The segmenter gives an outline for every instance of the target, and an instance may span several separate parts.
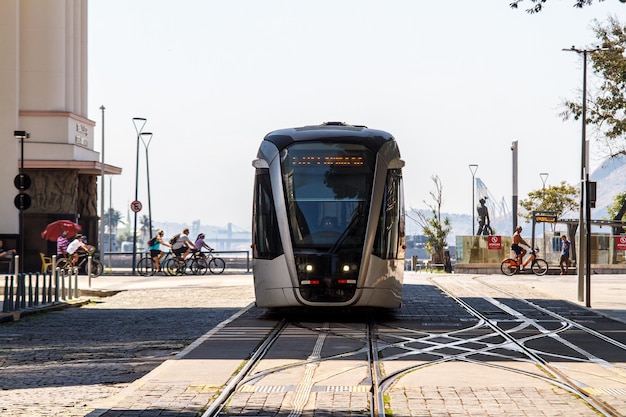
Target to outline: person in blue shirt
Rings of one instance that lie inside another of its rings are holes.
[[[570,250],[570,246],[571,242],[568,240],[566,235],[562,235],[562,247],[559,266],[561,270],[560,275],[566,275],[568,272],[569,262]]]
[[[163,241],[164,231],[161,229],[157,229],[156,235],[150,243],[151,243],[149,247],[150,254],[154,261],[156,269],[156,272],[161,272],[161,266],[160,261],[165,252],[161,248],[161,246],[171,247],[169,244]]]

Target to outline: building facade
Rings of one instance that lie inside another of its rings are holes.
[[[53,254],[57,244],[41,239],[41,233],[47,224],[55,220],[66,219],[80,223],[91,244],[96,244],[98,233],[98,177],[102,174],[121,174],[121,168],[101,164],[99,153],[95,151],[94,134],[95,122],[88,119],[87,44],[87,0],[1,0],[0,6],[0,135],[0,190],[5,198],[0,199],[0,238],[4,238],[6,246],[22,250],[23,271],[37,271],[40,264],[40,253]],[[30,180],[30,186],[22,191],[30,197],[30,207],[20,210],[15,198],[19,194],[13,179],[22,171]],[[28,132],[28,138],[19,139],[16,132]]]

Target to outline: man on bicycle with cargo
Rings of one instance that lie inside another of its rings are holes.
[[[171,247],[173,252],[178,258],[182,259],[186,259],[191,250],[196,250],[197,248],[188,236],[189,234],[189,229],[185,228],[182,233],[178,235]]]
[[[521,265],[523,259],[527,252],[528,251],[519,245],[524,245],[530,249],[530,245],[521,237],[522,228],[521,226],[517,226],[513,235],[512,238],[511,250],[515,252],[515,259],[518,264]],[[520,269],[523,269],[523,266],[520,266]]]
[[[73,266],[77,263],[79,256],[78,250],[81,249],[86,252],[90,252],[90,247],[84,242],[85,236],[79,233],[72,242],[68,245],[67,250],[68,259]]]

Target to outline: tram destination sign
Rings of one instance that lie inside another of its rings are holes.
[[[540,223],[556,223],[558,217],[557,212],[551,211],[533,211],[533,218],[535,222]]]

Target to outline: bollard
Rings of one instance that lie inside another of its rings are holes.
[[[5,276],[4,296],[3,305],[3,312],[9,312],[9,297],[8,299],[9,291],[9,275]]]
[[[48,284],[47,298],[46,302],[48,303],[52,303],[52,293],[53,281],[53,277],[55,277],[58,273],[58,269],[57,271],[53,271],[53,273],[49,275]]]
[[[64,272],[59,270],[58,269],[56,275],[55,273],[54,297],[54,301],[52,302],[57,303],[59,300],[59,283],[60,275],[64,274]]]
[[[66,278],[65,273],[62,273],[61,276],[60,288],[61,300],[65,301],[67,299],[67,295],[65,283],[66,280],[64,279]]]
[[[67,292],[67,296],[63,299],[71,299],[73,295],[72,280],[72,275],[69,275],[68,279]]]
[[[35,296],[34,301],[34,305],[39,305],[39,273],[36,273],[35,280],[35,291],[34,289]]]
[[[31,308],[33,307],[33,292],[32,277],[32,273],[29,273],[28,278],[28,307]]]
[[[74,278],[75,278],[74,291],[75,291],[74,298],[78,298],[79,297],[78,280],[78,274],[76,274]]]
[[[91,276],[92,268],[92,255],[89,255],[88,258],[87,269],[88,283],[88,287],[91,288],[91,280],[92,274]]]
[[[11,274],[10,279],[9,302],[9,311],[14,311],[16,307],[15,302],[15,298],[14,300],[15,292],[14,294],[15,289],[14,284],[15,286],[15,276]]]
[[[25,309],[26,307],[26,276],[24,273],[20,273],[18,279],[20,291],[20,309]]]

